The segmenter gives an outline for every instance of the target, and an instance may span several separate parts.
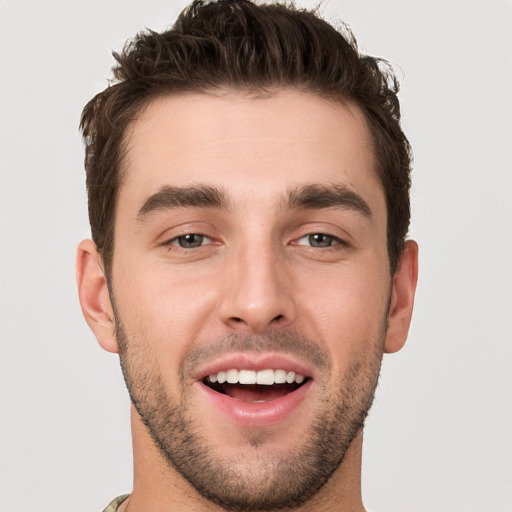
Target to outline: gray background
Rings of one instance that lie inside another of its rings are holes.
[[[399,1],[395,0],[330,0],[322,9],[329,19],[343,18],[357,34],[362,51],[388,58],[398,68],[402,83],[403,124],[415,150],[412,236],[420,242],[421,269],[415,314],[408,343],[401,353],[386,357],[376,401],[368,422],[364,454],[363,487],[366,506],[376,512],[423,511],[512,512],[512,308],[511,106],[512,76],[511,53],[512,3],[508,0]],[[163,30],[183,7],[184,1],[74,1],[0,0],[0,298],[1,302],[0,383],[0,511],[98,511],[115,496],[130,489],[132,474],[128,400],[115,356],[102,352],[81,317],[74,280],[74,254],[78,240],[88,236],[82,146],[77,127],[81,108],[92,95],[105,87],[112,60],[109,53],[144,26]]]

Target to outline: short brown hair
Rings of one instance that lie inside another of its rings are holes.
[[[281,4],[257,5],[248,0],[219,0],[215,2],[196,0],[182,12],[171,29],[162,33],[147,30],[126,43],[121,53],[113,53],[117,63],[113,68],[114,80],[107,88],[88,102],[83,111],[80,125],[84,136],[89,213],[92,236],[100,252],[109,276],[114,246],[114,225],[117,196],[122,177],[120,172],[123,156],[123,138],[127,127],[148,103],[157,96],[183,92],[204,92],[221,89],[255,92],[289,87],[335,100],[354,102],[365,114],[372,136],[378,175],[384,188],[387,205],[387,242],[391,274],[395,273],[410,223],[410,147],[400,125],[400,109],[397,97],[398,83],[389,65],[379,59],[360,54],[354,37],[348,29],[338,30],[317,16],[316,12]]]

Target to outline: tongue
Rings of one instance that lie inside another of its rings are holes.
[[[285,384],[281,385],[263,386],[265,385],[238,385],[236,384],[232,385],[228,384],[223,386],[223,391],[232,398],[247,402],[252,402],[269,401],[284,396],[294,389],[290,386]]]

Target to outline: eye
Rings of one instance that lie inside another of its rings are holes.
[[[322,233],[313,233],[300,238],[297,242],[297,245],[308,245],[312,247],[319,248],[325,248],[340,244],[341,240],[334,236]]]
[[[205,235],[194,233],[184,235],[180,236],[173,239],[168,242],[171,245],[178,246],[183,248],[190,249],[196,248],[207,244],[211,242],[211,239]]]

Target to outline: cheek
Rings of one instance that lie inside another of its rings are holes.
[[[308,331],[308,335],[324,343],[333,357],[333,363],[345,366],[352,359],[369,350],[375,350],[375,346],[383,343],[390,289],[388,276],[366,265],[364,272],[354,268],[346,268],[323,275],[317,273],[313,282],[302,282],[301,289],[298,316],[301,320],[302,327]]]
[[[152,348],[164,359],[182,357],[199,336],[201,331],[210,320],[214,307],[216,296],[214,282],[199,273],[193,276],[175,269],[170,269],[164,265],[155,265],[144,268],[139,265],[137,272],[123,270],[123,265],[118,265],[119,273],[124,278],[114,283],[114,291],[118,312],[123,322],[123,326],[129,337],[136,336],[147,344],[151,343]]]

